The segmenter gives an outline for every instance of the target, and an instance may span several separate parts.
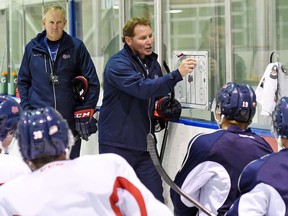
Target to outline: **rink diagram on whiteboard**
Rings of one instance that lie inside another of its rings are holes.
[[[184,77],[182,81],[178,82],[178,83],[175,87],[175,98],[181,103],[183,107],[193,108],[208,109],[208,51],[175,51],[173,55],[173,64],[175,68],[179,68],[178,67],[181,61],[185,59],[191,57],[197,60],[197,65],[194,69],[193,72]]]

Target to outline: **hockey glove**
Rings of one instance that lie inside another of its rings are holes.
[[[174,99],[170,100],[172,99],[169,97],[164,97],[156,101],[154,115],[164,119],[168,121],[176,121],[180,118],[181,112],[181,105],[178,100]]]
[[[97,126],[97,120],[93,117],[94,111],[93,109],[88,109],[84,110],[81,110],[74,112],[75,124],[75,128],[77,132],[78,132],[82,139],[88,141],[89,136],[94,133],[96,133],[98,129]]]

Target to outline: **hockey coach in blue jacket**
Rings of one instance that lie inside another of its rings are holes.
[[[97,131],[96,121],[93,116],[98,101],[100,88],[99,82],[95,67],[88,51],[82,41],[67,34],[64,29],[67,22],[65,9],[59,4],[52,3],[46,6],[44,10],[44,15],[42,20],[42,24],[45,30],[39,34],[26,45],[24,54],[18,76],[18,87],[21,100],[21,105],[24,110],[30,110],[50,106],[59,111],[68,122],[69,126],[73,132],[74,136],[80,135],[81,138],[87,140],[89,136]],[[87,82],[86,93],[84,98],[77,98],[71,81],[77,76],[82,76]],[[78,139],[72,149],[70,158],[74,158],[79,156],[81,144],[81,139]]]
[[[134,169],[138,177],[150,191],[154,194],[156,198],[163,202],[163,191],[161,178],[154,166],[147,150],[147,145],[146,138],[148,133],[154,133],[153,118],[153,113],[156,99],[162,96],[168,95],[177,83],[182,80],[182,77],[192,72],[197,63],[193,58],[188,58],[182,61],[178,69],[164,76],[157,60],[157,55],[152,51],[153,37],[150,21],[143,17],[132,17],[125,25],[123,29],[122,41],[124,45],[123,49],[110,58],[106,65],[104,72],[104,94],[99,119],[99,153],[115,153],[124,157]]]

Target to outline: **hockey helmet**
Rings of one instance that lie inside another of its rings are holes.
[[[82,101],[86,94],[88,89],[88,83],[87,79],[83,76],[76,76],[72,81],[72,86],[74,94],[74,97],[76,101]]]
[[[18,128],[16,135],[19,141],[20,151],[24,160],[31,160],[43,157],[61,155],[70,145],[74,143],[73,137],[66,120],[62,118],[61,114],[57,112],[53,107],[49,107],[33,110],[25,111],[21,117],[19,121]]]
[[[0,141],[2,142],[6,137],[9,131],[11,131],[15,132],[17,128],[18,121],[19,121],[22,110],[19,103],[11,97],[9,96],[4,95],[0,95]]]
[[[272,113],[272,122],[274,130],[277,134],[278,135],[282,137],[287,139],[288,137],[288,97],[282,97],[277,104],[273,112]]]
[[[245,84],[239,84],[231,82],[226,84],[221,88],[216,97],[216,107],[219,108],[221,115],[224,115],[226,119],[231,120],[235,120],[239,122],[244,122],[251,123],[256,111],[257,102],[256,101],[256,95],[253,89],[249,85]]]

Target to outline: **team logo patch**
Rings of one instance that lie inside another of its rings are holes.
[[[70,58],[70,54],[63,54],[62,58],[65,59],[69,59]]]
[[[279,78],[278,77],[278,66],[277,65],[273,65],[271,69],[270,76],[270,78],[275,79]]]
[[[17,106],[12,106],[11,108],[11,112],[14,114],[19,112],[19,110]]]

